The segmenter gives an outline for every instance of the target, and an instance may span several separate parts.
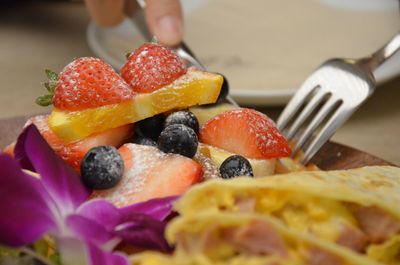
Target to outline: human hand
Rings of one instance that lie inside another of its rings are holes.
[[[146,5],[144,10],[147,23],[150,31],[157,39],[159,43],[168,46],[177,46],[182,41],[183,29],[183,19],[181,6],[179,0],[146,0]]]
[[[177,46],[182,41],[183,29],[183,18],[180,0],[143,0],[145,3],[144,11],[148,27],[151,34],[155,36],[160,44],[168,46]],[[126,15],[131,16],[136,11],[140,9],[138,3],[134,0],[85,0],[86,5],[89,13],[94,22],[100,26],[105,27],[114,27],[121,23]]]

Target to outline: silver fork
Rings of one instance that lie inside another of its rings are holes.
[[[393,38],[380,49],[368,57],[359,59],[331,59],[322,64],[302,85],[286,106],[277,121],[278,128],[282,130],[286,138],[290,140],[296,139],[293,151],[293,157],[302,149],[303,152],[299,161],[303,164],[307,164],[310,160],[321,147],[334,133],[358,108],[375,90],[376,82],[373,72],[383,63],[400,49],[400,33],[397,33]],[[312,134],[316,134],[314,138]]]

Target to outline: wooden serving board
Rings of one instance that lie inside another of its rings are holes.
[[[347,169],[373,165],[393,165],[388,162],[369,154],[344,145],[333,142],[327,142],[315,156],[311,162],[315,164],[320,168],[324,170]],[[20,117],[12,118],[0,120],[0,147],[1,149],[16,139],[29,116],[22,116]]]

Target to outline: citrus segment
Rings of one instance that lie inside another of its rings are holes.
[[[227,103],[221,103],[219,104],[215,104],[208,106],[199,106],[193,107],[189,109],[196,117],[198,120],[200,128],[201,127],[209,120],[217,115],[222,113],[233,109],[238,108],[231,104]]]
[[[59,138],[66,142],[69,142],[81,139],[95,132],[101,132],[108,129],[131,123],[177,108],[183,108],[197,105],[213,103],[217,100],[223,81],[223,77],[217,74],[207,73],[195,70],[190,70],[169,85],[150,93],[137,94],[133,100],[121,103],[83,110],[70,112],[54,109],[48,121],[50,127]]]

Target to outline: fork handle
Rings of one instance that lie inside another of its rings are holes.
[[[399,32],[393,36],[382,48],[378,50],[369,57],[360,60],[360,64],[366,65],[369,69],[372,72],[378,68],[381,65],[388,59],[393,56],[396,52],[400,50],[400,32]]]

